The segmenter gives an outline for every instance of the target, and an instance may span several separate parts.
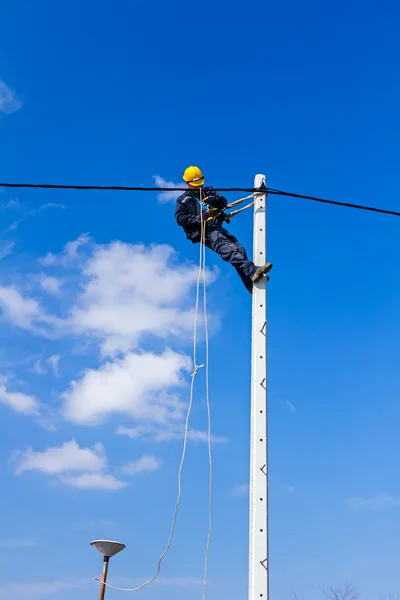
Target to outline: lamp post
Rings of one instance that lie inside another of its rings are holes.
[[[105,591],[106,585],[105,585],[107,577],[109,559],[126,548],[124,544],[118,542],[107,540],[96,540],[91,542],[91,544],[103,557],[103,570],[101,582],[100,595],[99,600],[104,600]]]

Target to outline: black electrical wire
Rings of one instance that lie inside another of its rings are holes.
[[[345,207],[368,211],[395,216],[400,216],[400,212],[370,206],[360,205],[352,203],[341,202],[332,200],[324,199],[317,197],[310,196],[277,190],[270,188],[268,190],[268,194],[272,195],[276,195],[296,198],[319,202],[321,203],[328,204]]]
[[[112,191],[130,191],[135,192],[139,191],[146,192],[183,192],[187,190],[187,187],[149,187],[127,186],[111,186],[89,185],[73,185],[51,184],[13,183],[0,183],[0,188],[25,188],[48,189],[62,189],[81,190],[85,191],[89,190]],[[279,190],[272,188],[251,188],[233,187],[229,188],[215,187],[214,190],[221,192],[241,192],[252,193],[259,192],[260,190],[268,192],[268,194],[273,195],[290,197],[350,208],[384,214],[400,217],[400,212],[369,206],[331,200]]]
[[[0,183],[0,187],[11,188],[27,188],[50,189],[62,189],[85,190],[117,191],[152,191],[156,192],[169,191],[167,192],[176,191],[187,191],[188,187],[146,187],[116,186],[82,185],[43,184],[17,183]],[[217,191],[226,192],[246,192],[253,193],[259,191],[257,188],[238,188],[212,188]]]

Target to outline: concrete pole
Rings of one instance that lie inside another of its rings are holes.
[[[250,487],[250,541],[249,564],[249,600],[269,600],[268,526],[268,439],[267,416],[267,292],[266,276],[261,281],[253,286],[252,311],[252,362],[251,385]],[[264,175],[256,175],[254,187],[261,190],[255,197],[254,210],[253,260],[257,267],[263,265],[267,262],[266,249],[266,206],[267,194],[262,190],[266,185],[266,179]]]

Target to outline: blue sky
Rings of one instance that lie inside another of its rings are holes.
[[[90,184],[153,185],[155,176],[178,182],[187,164],[201,165],[210,185],[251,186],[256,172],[266,173],[270,187],[398,209],[399,103],[399,7],[391,1],[244,3],[227,6],[219,0],[200,4],[73,0],[68,4],[16,0],[3,7],[0,40],[0,151],[2,180]],[[88,543],[96,537],[117,538],[128,547],[111,565],[110,583],[132,586],[151,575],[167,538],[173,508],[190,369],[192,316],[198,247],[188,244],[173,219],[173,204],[149,194],[2,189],[0,196],[1,239],[0,320],[1,507],[0,555],[4,569],[0,598],[56,599],[97,597],[100,560]],[[399,436],[399,221],[393,218],[273,196],[269,202],[268,249],[274,265],[269,292],[271,594],[289,600],[293,589],[305,600],[323,597],[320,589],[352,580],[364,597],[375,598],[399,594],[397,548],[400,531]],[[209,598],[244,598],[247,590],[248,476],[251,302],[233,270],[208,253],[211,342],[211,390],[214,445],[214,525],[210,563]],[[158,582],[142,593],[144,598],[199,599],[207,528],[207,463],[204,373],[199,373],[179,518],[175,540]],[[251,214],[244,214],[229,226],[250,251],[252,234]]]

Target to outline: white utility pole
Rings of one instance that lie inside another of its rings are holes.
[[[250,540],[249,563],[249,600],[269,600],[268,524],[268,441],[267,412],[267,301],[266,276],[261,281],[253,286],[252,311],[252,347],[251,402],[250,471]],[[253,260],[257,267],[263,265],[267,262],[266,249],[266,205],[267,193],[262,191],[255,196],[254,209]],[[261,188],[266,185],[266,176],[258,174],[255,178],[255,188]]]

